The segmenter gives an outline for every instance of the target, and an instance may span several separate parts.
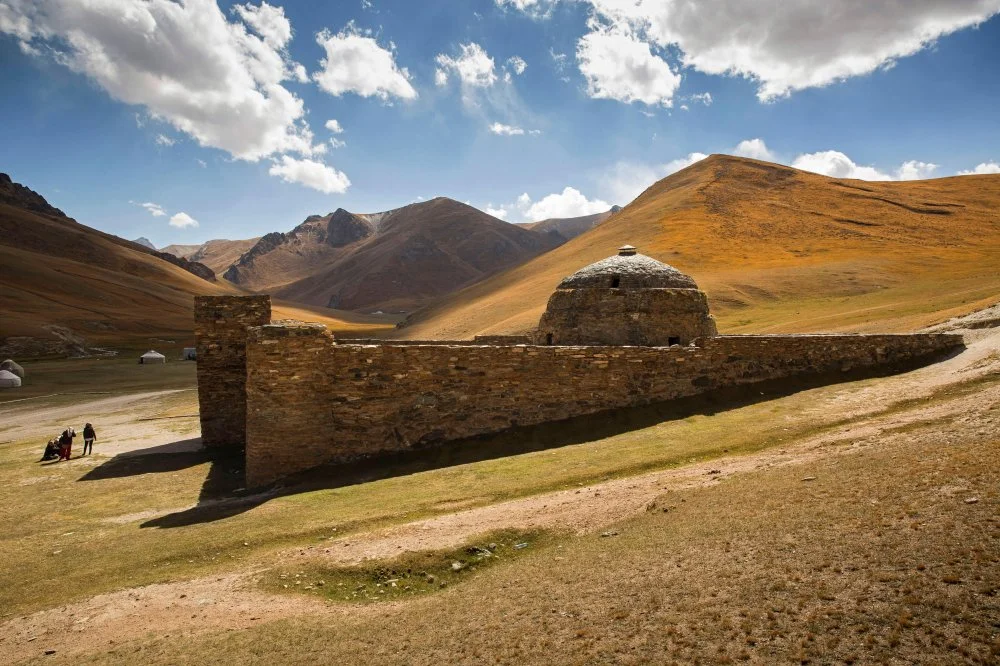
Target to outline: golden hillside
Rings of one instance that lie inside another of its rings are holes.
[[[714,155],[653,185],[610,220],[548,253],[459,292],[415,314],[397,336],[415,339],[461,339],[484,333],[514,333],[533,329],[559,279],[631,242],[639,251],[690,273],[708,295],[722,332],[907,331],[996,301],[1000,292],[1000,176],[967,176],[908,182],[873,182],[830,178],[766,162],[720,155]]]

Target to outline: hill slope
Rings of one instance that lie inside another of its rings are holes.
[[[622,208],[615,206],[607,211],[590,215],[567,218],[550,218],[536,222],[521,224],[521,226],[539,233],[556,234],[567,241],[601,224]]]
[[[216,239],[210,240],[202,244],[184,245],[175,244],[164,247],[161,251],[172,254],[178,257],[201,263],[218,273],[222,273],[240,258],[242,254],[251,249],[258,241],[259,237],[241,240]]]
[[[640,251],[691,274],[704,289],[723,332],[783,332],[830,330],[889,331],[908,330],[991,303],[1000,293],[1000,176],[968,176],[909,182],[871,182],[830,178],[760,161],[715,155],[656,183],[611,219],[547,254],[454,294],[413,316],[398,336],[412,338],[467,338],[476,334],[521,332],[535,327],[550,294],[561,278],[594,261],[607,257],[624,242],[636,245]]]
[[[267,233],[224,274],[227,280],[254,291],[271,291],[283,298],[309,304],[353,310],[407,311],[490,275],[523,262],[559,244],[557,239],[503,222],[472,207],[446,198],[438,198],[378,214],[356,214],[340,209],[326,216],[312,216],[288,233]]]
[[[82,225],[50,205],[40,195],[0,174],[0,350],[4,355],[29,356],[53,354],[79,354],[89,345],[132,345],[146,342],[150,337],[174,337],[189,341],[193,339],[192,305],[194,295],[238,293],[232,286],[214,280],[214,274],[205,266],[162,253]],[[278,303],[275,308],[275,317],[291,317],[322,321],[335,330],[385,328],[389,323],[346,313]]]

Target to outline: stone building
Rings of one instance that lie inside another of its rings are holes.
[[[563,279],[551,297],[539,324],[536,343],[546,345],[668,346],[676,344],[686,345],[697,338],[718,335],[714,319],[709,313],[707,299],[691,277],[664,263],[638,253],[634,247],[627,245],[619,249],[619,254],[590,265]]]
[[[199,401],[203,443],[214,449],[245,450],[246,487],[260,487],[320,465],[414,449],[504,430],[687,397],[717,389],[803,376],[837,377],[848,370],[871,369],[887,372],[927,362],[963,344],[962,336],[936,333],[901,335],[824,334],[718,336],[705,297],[691,278],[626,246],[619,255],[596,263],[563,280],[549,302],[536,337],[487,336],[471,341],[399,341],[335,339],[324,325],[290,321],[272,322],[269,296],[204,296],[195,298]]]

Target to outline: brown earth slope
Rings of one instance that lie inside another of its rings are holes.
[[[557,234],[563,241],[567,241],[601,224],[622,208],[615,206],[607,211],[590,215],[567,218],[550,218],[535,222],[521,224],[520,226],[540,233]]]
[[[245,253],[257,243],[259,237],[241,240],[216,239],[208,241],[202,244],[186,245],[179,245],[175,244],[164,247],[160,251],[172,254],[178,257],[201,263],[207,266],[217,273],[223,273]]]
[[[290,232],[267,234],[224,274],[233,283],[255,291],[268,291],[297,302],[351,310],[408,311],[485,277],[521,263],[557,245],[559,240],[504,222],[470,206],[442,197],[378,214],[356,214],[340,209],[326,216],[312,216]]]
[[[830,178],[766,162],[715,155],[656,183],[611,219],[545,255],[461,291],[414,315],[398,335],[410,338],[467,338],[477,334],[522,332],[535,326],[558,280],[627,243],[692,275],[705,291],[723,332],[782,332],[831,330],[880,331],[909,330],[992,303],[1000,291],[1000,176],[967,176],[908,182],[873,182]]]
[[[193,338],[192,304],[194,295],[239,293],[233,286],[215,280],[212,271],[200,264],[178,258],[82,225],[48,204],[42,196],[0,174],[0,351],[20,357],[54,354],[81,354],[89,345],[136,345],[157,337],[173,337],[190,342]],[[308,319],[325,323],[336,331],[387,327],[388,323],[348,313],[277,303],[274,316]],[[211,277],[206,280],[190,271]]]

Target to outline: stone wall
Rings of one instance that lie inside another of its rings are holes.
[[[962,344],[961,336],[940,334],[880,335],[728,336],[703,339],[695,346],[659,347],[477,346],[440,344],[402,345],[391,343],[372,345],[337,344],[321,325],[278,324],[253,328],[247,342],[247,485],[259,486],[320,464],[412,448],[527,425],[685,397],[716,388],[793,376],[875,366],[891,366],[938,355]]]
[[[714,318],[710,316],[705,294],[698,289],[647,288],[643,289],[595,288],[559,289],[551,295],[538,327],[536,343],[560,345],[620,345],[665,346],[672,344],[686,344],[699,337],[717,335]]]
[[[270,297],[266,296],[197,296],[194,304],[198,386],[202,441],[206,447],[241,449],[245,441],[246,407],[246,340],[249,327],[258,326],[268,323],[271,317]]]

